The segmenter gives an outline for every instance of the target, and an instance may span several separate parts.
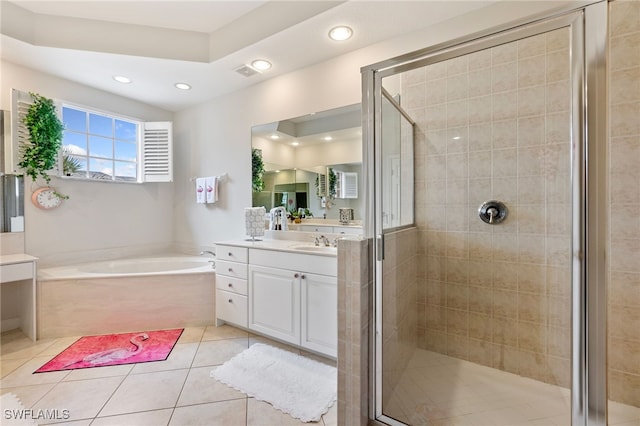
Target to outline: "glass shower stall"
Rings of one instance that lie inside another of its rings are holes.
[[[628,36],[627,49],[635,59],[625,58],[621,71],[634,94],[618,92],[636,113],[640,104],[640,5],[636,2],[601,2],[477,34],[363,68],[363,113],[370,191],[367,234],[374,240],[375,277],[372,417],[386,424],[460,424],[483,425],[514,424],[607,424],[640,419],[640,363],[640,327],[624,326],[607,334],[607,316],[611,322],[623,318],[640,326],[640,285],[632,260],[614,271],[616,251],[633,245],[632,259],[640,262],[640,227],[628,216],[640,213],[639,199],[620,199],[625,214],[617,215],[615,186],[610,186],[618,166],[608,158],[620,146],[640,145],[637,126],[630,130],[607,128],[607,111],[616,122],[614,100],[607,97],[606,86],[622,88],[606,57],[608,35]],[[619,244],[609,222],[627,217],[630,231]],[[640,183],[630,165],[618,187]],[[608,362],[607,351],[619,358]]]

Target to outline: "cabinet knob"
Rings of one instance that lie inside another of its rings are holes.
[[[306,279],[306,275],[302,274],[300,278],[302,279]]]
[[[228,252],[228,256],[231,257],[233,256],[233,253],[232,252]]]
[[[233,287],[232,283],[228,283],[228,287]]]
[[[233,269],[232,268],[228,268],[228,272],[233,272]]]
[[[294,276],[294,278],[298,278],[301,276],[297,273],[295,273]]]
[[[234,300],[230,299],[229,298],[228,303],[233,303],[233,301]]]

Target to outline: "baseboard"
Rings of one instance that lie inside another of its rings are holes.
[[[20,318],[18,317],[14,318],[4,319],[0,321],[0,331],[3,332],[15,329],[20,328],[21,322]]]

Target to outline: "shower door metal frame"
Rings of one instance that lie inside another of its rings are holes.
[[[388,76],[542,33],[568,27],[571,35],[571,181],[572,203],[572,297],[571,422],[573,426],[607,425],[606,292],[606,271],[605,252],[608,223],[606,212],[608,201],[606,188],[607,136],[606,69],[607,19],[607,1],[595,1],[585,6],[573,7],[505,25],[384,61],[362,68],[364,173],[367,178],[367,189],[365,234],[377,242],[373,247],[374,283],[374,304],[370,367],[370,417],[392,425],[403,424],[382,413],[382,267],[384,256],[384,235],[380,214],[382,210],[381,187],[377,183],[381,181],[381,123],[382,79]]]

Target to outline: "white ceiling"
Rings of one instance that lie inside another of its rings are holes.
[[[64,1],[0,0],[2,21],[1,56],[5,60],[173,111],[177,111],[290,71],[302,68],[381,41],[424,28],[489,4],[493,1],[323,1],[163,1],[143,0],[119,2],[99,0]],[[269,59],[274,68],[262,74],[246,78],[233,70],[257,58]],[[354,36],[347,42],[333,42],[326,37],[329,29],[338,24],[350,25],[354,30]],[[185,92],[173,88],[175,82],[188,82],[194,89]],[[131,78],[133,83],[124,85],[113,80],[112,75],[123,75]]]

